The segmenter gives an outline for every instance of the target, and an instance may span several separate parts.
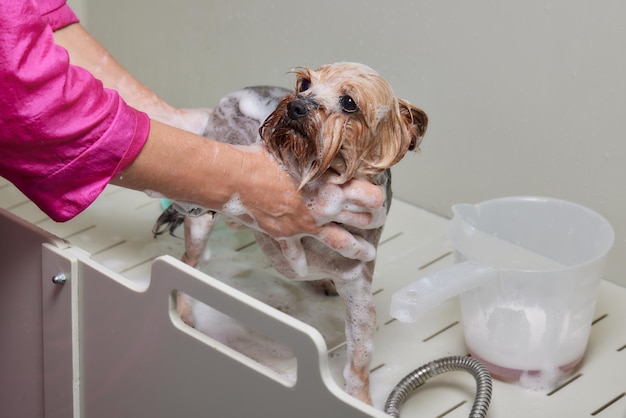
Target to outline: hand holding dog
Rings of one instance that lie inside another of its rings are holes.
[[[307,204],[311,211],[312,216],[316,219],[319,225],[327,224],[332,222],[339,223],[362,229],[372,229],[384,225],[386,218],[386,211],[383,205],[386,199],[385,187],[367,181],[352,179],[344,183],[340,183],[338,174],[326,172],[319,179],[307,184],[303,188]]]
[[[251,179],[246,183],[247,187],[239,191],[238,195],[241,205],[236,208],[225,206],[224,214],[231,218],[235,217],[246,226],[262,231],[278,239],[302,236],[311,236],[348,258],[367,262],[375,258],[375,248],[368,242],[351,234],[338,223],[364,229],[376,228],[384,224],[386,212],[383,206],[385,199],[385,189],[369,182],[353,179],[343,184],[335,183],[337,176],[328,173],[299,190],[297,182],[268,154],[263,146],[247,146],[239,173]]]

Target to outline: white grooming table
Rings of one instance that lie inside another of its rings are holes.
[[[402,324],[389,316],[390,297],[397,289],[453,261],[445,235],[447,220],[401,201],[394,200],[379,250],[374,285],[378,314],[378,328],[372,372],[372,390],[376,409],[364,405],[344,394],[341,373],[345,360],[341,299],[315,295],[303,284],[285,282],[271,269],[247,230],[232,231],[221,224],[211,238],[212,258],[195,271],[177,260],[183,250],[183,241],[165,234],[155,240],[150,228],[161,211],[159,201],[140,193],[110,186],[92,206],[73,220],[62,224],[50,220],[10,184],[0,178],[0,226],[5,243],[0,254],[1,263],[42,256],[44,408],[47,416],[117,417],[227,416],[319,417],[324,416],[385,417],[381,410],[392,387],[405,375],[428,361],[451,355],[466,355],[456,298],[441,305],[415,324]],[[495,381],[489,417],[626,417],[626,289],[603,280],[588,351],[580,366],[551,393],[532,392],[515,385]],[[415,393],[402,408],[401,417],[467,417],[474,397],[474,378],[459,371],[435,377]],[[173,314],[171,294],[179,288],[230,318],[226,320],[207,307],[205,329],[217,329],[219,335],[210,336],[187,327]],[[41,237],[41,253],[27,254],[5,240],[17,240],[23,230]],[[255,336],[241,337],[242,332],[231,334],[242,323],[281,344],[264,341],[251,354],[238,352],[236,347],[256,347]],[[54,285],[50,278],[62,270],[70,277],[65,285]],[[12,335],[1,335],[4,342]]]

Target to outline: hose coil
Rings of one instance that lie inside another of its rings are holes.
[[[466,371],[473,375],[477,384],[477,390],[476,394],[469,417],[472,418],[482,418],[486,417],[490,402],[492,393],[492,381],[490,373],[483,364],[473,358],[466,356],[450,356],[433,361],[418,368],[403,378],[394,388],[391,392],[385,404],[385,412],[395,418],[399,418],[401,406],[412,392],[421,386],[429,379],[440,374],[453,371]]]

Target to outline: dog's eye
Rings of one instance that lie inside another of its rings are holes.
[[[298,89],[298,92],[302,92],[306,91],[310,88],[311,82],[309,79],[305,78],[300,81]]]
[[[353,98],[347,95],[345,95],[340,98],[340,103],[344,111],[349,113],[353,113],[357,111],[358,107],[356,103]]]

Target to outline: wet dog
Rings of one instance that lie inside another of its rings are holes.
[[[365,65],[353,63],[336,63],[316,69],[298,68],[293,71],[297,76],[295,92],[276,87],[256,87],[243,89],[226,96],[213,111],[204,136],[232,144],[249,145],[262,141],[270,152],[304,188],[322,180],[321,176],[330,174],[331,181],[340,184],[354,178],[368,181],[386,187],[386,211],[391,203],[391,176],[389,168],[402,159],[408,151],[418,149],[427,127],[427,117],[424,112],[396,96],[388,83],[377,73]],[[344,373],[347,393],[370,404],[369,369],[376,326],[375,304],[370,290],[375,261],[364,262],[344,257],[311,237],[294,238],[293,246],[286,245],[259,231],[253,230],[256,240],[276,270],[290,279],[313,281],[317,287],[330,294],[336,291],[344,300],[346,307],[345,331],[348,357]],[[185,223],[185,253],[181,260],[192,266],[197,266],[211,231],[219,217],[216,213],[181,202],[176,202],[161,215],[154,228],[156,234]],[[185,322],[194,326],[190,297],[180,292],[177,298],[177,310]],[[348,231],[366,240],[376,247],[382,232],[382,226],[370,230],[345,226]],[[286,247],[303,249],[304,254],[289,255]]]

